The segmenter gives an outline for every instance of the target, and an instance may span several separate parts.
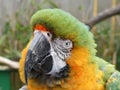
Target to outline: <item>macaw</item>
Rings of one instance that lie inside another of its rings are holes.
[[[120,90],[120,72],[117,71],[113,65],[100,58],[96,56],[96,46],[97,46],[94,40],[93,35],[89,30],[89,26],[81,22],[74,17],[70,14],[62,10],[58,9],[45,9],[37,12],[31,17],[31,21],[30,21],[33,31],[33,35],[28,44],[24,49],[22,52],[22,56],[20,60],[20,66],[19,70],[20,78],[25,85],[21,90]]]

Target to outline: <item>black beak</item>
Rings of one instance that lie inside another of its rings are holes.
[[[31,43],[30,44],[29,50],[30,50],[36,55],[39,57],[41,57],[48,53],[50,50],[50,44],[46,37],[44,36],[42,32],[38,31],[34,33],[34,37]]]
[[[25,67],[24,66],[25,70],[25,79],[27,84],[28,80],[28,75],[31,77],[36,77],[37,76],[37,72],[35,75],[34,72],[35,71],[39,72],[40,70],[39,65],[40,67],[39,63],[44,59],[42,58],[46,58],[44,57],[49,54],[50,50],[50,44],[46,37],[44,36],[42,32],[38,31],[34,33],[34,36],[30,44],[27,54],[26,58]]]

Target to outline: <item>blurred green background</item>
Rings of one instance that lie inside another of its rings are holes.
[[[19,61],[21,54],[22,49],[25,47],[29,40],[31,36],[32,32],[32,30],[29,23],[31,16],[38,10],[46,8],[59,8],[71,13],[74,16],[80,20],[80,21],[85,22],[87,21],[94,16],[95,16],[100,12],[101,12],[106,9],[108,9],[117,5],[118,3],[119,5],[120,0],[10,0],[12,1],[6,0],[0,0],[0,56],[3,56],[16,61]],[[95,26],[92,30],[93,33],[95,37],[94,37],[97,44],[97,55],[102,58],[103,58],[107,61],[115,65],[118,70],[120,70],[120,17],[118,16],[116,16],[111,19],[111,18],[104,21]],[[13,88],[12,90],[18,90],[22,84],[19,79],[19,76],[17,72],[11,74],[12,82],[13,84],[17,84]],[[17,82],[19,83],[14,83]]]

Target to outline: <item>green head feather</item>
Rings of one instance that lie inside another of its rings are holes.
[[[45,10],[41,10],[37,12],[33,15],[31,19],[31,24],[33,28],[36,24],[40,24],[43,25],[47,28],[53,33],[54,37],[58,37],[67,38],[73,41],[74,42],[74,46],[84,47],[89,48],[87,49],[91,52],[89,53],[95,54],[96,50],[95,51],[96,44],[94,42],[92,33],[90,32],[88,26],[83,23],[82,23],[79,21],[74,17],[68,13],[63,11],[59,9],[43,9]]]

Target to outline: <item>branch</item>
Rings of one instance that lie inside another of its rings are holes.
[[[16,69],[20,68],[19,67],[19,62],[16,62],[11,60],[4,57],[1,57],[0,55],[0,63],[5,64],[11,68]]]
[[[90,29],[95,25],[102,21],[115,15],[119,15],[120,13],[120,5],[118,5],[118,6],[114,8],[108,9],[100,13],[95,17],[92,18],[84,24],[88,25],[90,28]]]

